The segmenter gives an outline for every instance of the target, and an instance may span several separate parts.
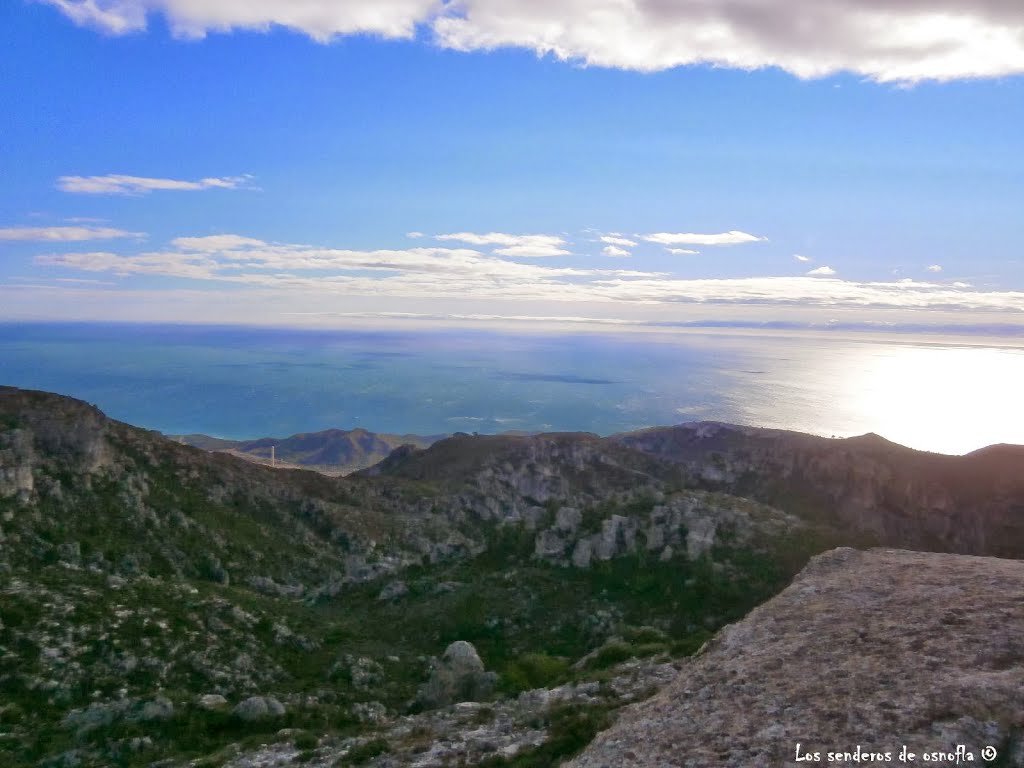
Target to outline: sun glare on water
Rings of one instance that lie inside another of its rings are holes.
[[[966,453],[991,444],[1007,442],[1024,443],[1024,350],[1007,348],[892,345],[874,349],[849,366],[850,373],[841,386],[841,399],[864,425],[864,431],[874,431],[895,442],[921,449],[952,454]]]

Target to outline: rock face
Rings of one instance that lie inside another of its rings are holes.
[[[780,430],[754,428],[711,422],[698,422],[669,427],[658,427],[615,436],[608,440],[681,466],[700,486],[754,499],[808,519],[825,520],[871,537],[875,544],[924,550],[1017,557],[1024,548],[1024,446],[996,445],[962,456],[950,456],[913,450],[871,434],[839,440]]]
[[[975,758],[959,764],[985,764],[981,750],[995,747],[1002,765],[1024,766],[1024,746],[1020,738],[1024,723],[1024,562],[893,550],[858,551],[843,548],[815,557],[788,589],[721,632],[683,668],[677,679],[657,696],[629,710],[569,765],[578,768],[681,766],[693,768],[795,765],[797,743],[804,754],[820,753],[810,764],[827,764],[830,750],[881,754],[873,765],[905,765],[898,756],[904,746],[923,763],[925,753],[955,753],[959,744]]]
[[[455,641],[448,646],[439,662],[435,663],[430,678],[420,691],[418,698],[425,708],[435,708],[461,702],[481,701],[487,698],[493,690],[497,677],[495,673],[486,671],[476,649],[471,643],[464,641]]]
[[[697,492],[680,492],[669,496],[659,494],[662,503],[633,504],[628,514],[613,514],[602,520],[592,533],[584,527],[580,511],[565,506],[557,512],[553,526],[540,530],[535,539],[534,558],[558,565],[586,568],[593,563],[640,552],[655,553],[663,560],[671,559],[676,552],[683,552],[692,561],[711,551],[716,544],[729,543],[755,549],[758,541],[764,542],[804,527],[799,519],[780,511],[740,498]]]

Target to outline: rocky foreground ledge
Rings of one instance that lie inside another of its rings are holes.
[[[698,655],[686,663],[678,677],[659,694],[624,711],[616,723],[568,765],[573,768],[730,767],[810,765],[977,765],[1024,766],[1024,561],[880,549],[864,551],[842,548],[815,557],[789,588],[719,634]]]

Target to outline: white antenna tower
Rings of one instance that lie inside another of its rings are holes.
[[[276,467],[276,463],[275,446],[271,446],[271,461],[272,467]]]

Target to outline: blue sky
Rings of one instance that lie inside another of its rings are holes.
[[[1024,12],[1016,2],[906,2],[897,13],[875,0],[764,3],[776,16],[752,13],[750,3],[644,3],[502,0],[360,2],[243,0],[13,0],[0,5],[0,319],[177,320],[317,326],[409,322],[630,324],[740,322],[1024,325]]]

